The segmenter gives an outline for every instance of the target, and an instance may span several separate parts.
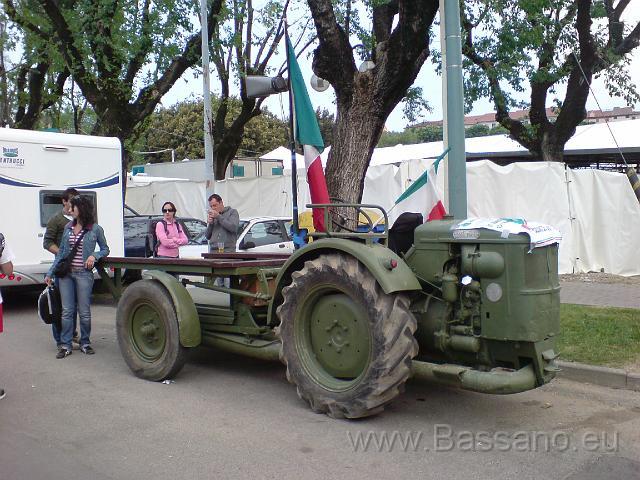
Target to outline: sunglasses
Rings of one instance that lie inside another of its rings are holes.
[[[163,214],[164,213],[175,212],[175,210],[173,209],[162,209]]]

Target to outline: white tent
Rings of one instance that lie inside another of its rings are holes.
[[[620,148],[629,151],[640,152],[640,143],[638,139],[638,131],[640,127],[640,121],[632,120],[609,122],[609,126],[603,123],[578,126],[576,132],[565,145],[565,155],[601,152],[605,153],[617,151],[616,143],[611,135],[610,128]],[[372,166],[391,163],[398,164],[410,160],[435,158],[444,151],[443,141],[409,145],[400,145],[375,149],[371,161]],[[512,154],[520,156],[528,155],[528,150],[507,135],[495,135],[490,136],[469,138],[465,139],[465,150],[468,155],[477,156],[489,156],[493,154]]]
[[[125,203],[140,214],[148,215],[153,214],[161,214],[161,209],[164,202],[171,201],[176,207],[178,216],[197,218],[205,220],[206,216],[205,182],[196,182],[183,179],[156,177],[151,177],[139,174],[128,178]]]
[[[277,160],[282,161],[284,170],[289,172],[291,169],[291,150],[283,146],[281,146],[268,153],[261,156],[260,158],[266,160]],[[304,156],[296,153],[296,162],[299,169],[301,165],[304,169]]]
[[[279,160],[283,162],[283,167],[285,171],[291,171],[291,150],[285,147],[281,146],[259,158],[266,160]],[[305,170],[304,156],[296,153],[296,158],[297,170]],[[327,158],[331,147],[325,148],[321,155],[321,160],[323,167],[326,167]]]
[[[563,233],[563,241],[560,248],[560,273],[603,271],[624,275],[640,275],[640,258],[636,253],[635,239],[640,238],[640,206],[624,174],[592,170],[572,170],[559,163],[535,162],[518,162],[503,167],[486,160],[467,163],[468,207],[469,216],[486,217],[520,217],[553,225]],[[366,176],[363,203],[377,204],[389,210],[400,194],[425,171],[443,150],[442,141],[426,144],[400,146],[376,149]],[[225,203],[238,209],[241,216],[268,215],[291,215],[291,176],[287,173],[280,177],[237,178],[216,182],[216,191],[225,199]],[[204,218],[206,210],[204,182],[163,181],[150,183],[142,188],[138,181],[130,183],[127,193],[127,204],[142,213],[158,213],[164,200],[174,201],[181,215]],[[615,147],[606,124],[580,126],[568,144],[566,152],[600,151]],[[466,139],[466,152],[524,152],[523,148],[504,135]],[[610,124],[621,148],[640,152],[636,131],[640,122],[622,121]],[[310,200],[302,156],[298,156],[299,167],[298,184],[299,210],[304,211]],[[264,157],[282,160],[290,173],[290,151],[281,146]],[[437,188],[442,197],[443,177],[438,176]]]
[[[142,173],[134,175],[128,173],[127,180],[128,185],[137,186],[145,186],[157,182],[188,182],[188,179],[180,178],[152,176]]]
[[[486,160],[468,163],[467,173],[469,217],[520,217],[553,225],[563,233],[563,239],[560,249],[560,273],[567,273],[605,270],[610,273],[625,275],[640,275],[640,258],[636,253],[636,239],[640,237],[640,207],[624,174],[592,170],[572,170],[557,162],[518,162],[503,167]],[[238,209],[241,217],[260,215],[282,216],[291,214],[291,176],[266,178],[262,177],[224,180],[216,183],[216,191],[225,199],[225,203]],[[162,203],[168,200],[176,204],[180,215],[205,219],[206,206],[204,182],[155,181],[143,186],[130,184],[127,193],[127,204],[141,213],[159,213]],[[366,176],[363,203],[377,204],[389,210],[397,198],[406,188],[406,184],[417,178],[430,164],[431,160],[410,160],[399,165],[382,165],[370,167]],[[303,176],[298,177],[299,208],[301,212],[306,210],[305,204],[310,203],[308,187]],[[437,189],[442,192],[442,178],[438,176]],[[411,178],[406,177],[406,172],[411,172]]]

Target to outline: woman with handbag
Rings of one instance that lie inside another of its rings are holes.
[[[56,356],[59,360],[72,354],[72,338],[74,326],[73,312],[77,309],[80,322],[80,350],[86,354],[95,354],[90,342],[91,324],[91,313],[90,308],[92,288],[94,280],[93,269],[96,262],[109,254],[109,250],[102,227],[94,222],[94,208],[90,199],[85,196],[77,196],[70,199],[72,221],[65,226],[60,248],[50,269],[45,279],[46,283],[50,285],[53,277],[58,278],[62,303],[62,320],[61,345]],[[99,250],[95,251],[97,243]]]

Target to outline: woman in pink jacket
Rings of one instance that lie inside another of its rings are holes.
[[[179,258],[179,246],[188,244],[188,238],[179,223],[175,220],[176,208],[172,202],[165,202],[162,207],[163,219],[156,224],[155,230],[158,241],[157,257],[162,258]]]

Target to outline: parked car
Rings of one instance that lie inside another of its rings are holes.
[[[162,215],[137,215],[137,216],[124,216],[124,245],[125,257],[152,257],[152,239],[149,233],[149,228],[152,223],[162,219]],[[184,218],[178,217],[177,220],[188,237],[190,244],[195,242],[198,238],[203,237],[207,227],[206,222],[193,218]]]
[[[290,235],[291,217],[253,217],[240,220],[236,248],[238,252],[294,253],[294,245]],[[180,247],[180,258],[201,258],[201,254],[209,251],[205,231],[187,245]]]

